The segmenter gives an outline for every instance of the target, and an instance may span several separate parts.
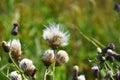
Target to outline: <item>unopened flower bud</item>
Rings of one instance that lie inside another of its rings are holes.
[[[113,72],[112,71],[108,71],[104,78],[103,80],[106,79],[104,80],[108,80],[112,75],[113,77]]]
[[[108,46],[108,49],[110,49],[114,50],[115,49],[115,45],[112,43],[111,42]]]
[[[119,70],[116,74],[116,80],[120,80],[120,72]]]
[[[99,67],[97,66],[93,66],[91,69],[93,70],[94,76],[94,77],[98,77],[99,75]]]
[[[10,73],[10,80],[22,80],[22,76],[21,75],[16,72],[18,71],[14,71]]]
[[[50,66],[54,61],[54,51],[52,50],[46,50],[44,54],[43,54],[41,59],[45,66]]]
[[[61,50],[59,51],[58,51],[55,57],[56,61],[55,65],[58,66],[59,66],[64,63],[68,62],[69,58],[69,57],[66,51],[62,50]]]
[[[109,55],[106,57],[106,61],[107,60],[111,62],[113,62],[115,59],[113,56]]]
[[[120,11],[120,4],[119,3],[115,4],[114,10],[115,9],[116,11]]]
[[[110,44],[106,47],[102,49],[102,53],[105,53],[103,54],[107,53],[108,48],[109,49],[114,50],[115,49],[115,45],[112,43]]]
[[[13,26],[13,30],[12,28],[11,34],[15,36],[18,34],[18,26],[19,28],[18,23],[14,23]]]
[[[3,40],[2,44],[2,48],[3,48],[5,52],[9,52],[10,50],[10,48],[5,40],[4,42]]]
[[[33,64],[32,60],[25,58],[24,59],[20,61],[19,65],[20,67],[24,72],[27,76],[34,76],[36,72],[36,68]]]
[[[110,49],[108,49],[107,52],[108,55],[113,56],[116,60],[120,61],[120,54],[119,54],[116,52]]]
[[[76,64],[73,68],[73,80],[78,80],[78,74],[79,68]]]
[[[101,48],[98,47],[97,49],[97,53],[99,54],[103,53],[102,52]]]
[[[103,63],[105,62],[105,57],[100,55],[99,58],[100,62]]]

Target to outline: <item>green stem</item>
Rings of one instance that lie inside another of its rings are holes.
[[[11,50],[9,53],[9,56],[13,64],[17,70],[18,70],[21,75],[23,79],[26,79],[25,74],[24,76],[23,72],[17,65],[13,59],[11,55]],[[14,39],[11,39],[10,46],[10,50],[11,48],[12,40]]]
[[[99,47],[97,44],[84,34],[80,31],[79,33],[86,39],[90,42],[96,47]]]
[[[24,74],[23,73],[23,72],[17,65],[13,59],[11,55],[11,50],[9,53],[9,56],[12,62],[15,67],[20,73],[23,79],[26,79]]]
[[[112,70],[108,65],[108,64],[105,62],[104,68],[105,67],[106,70]],[[111,76],[111,79],[114,80],[113,76]],[[107,68],[108,67],[108,68]],[[109,68],[109,69],[108,69]]]
[[[9,66],[9,64],[8,64],[4,65],[4,66],[0,68],[0,71],[4,70],[5,68]]]
[[[104,45],[94,38],[92,38],[93,41],[103,48],[106,47]]]
[[[47,74],[48,69],[46,68],[44,75],[44,80],[46,80]]]
[[[8,80],[9,80],[11,79],[7,76],[6,75],[6,74],[1,71],[0,72],[1,74],[5,76]]]
[[[56,59],[54,55],[54,60],[53,67],[53,80],[55,80],[55,67]],[[57,50],[54,50],[54,54],[55,56],[57,52]]]
[[[9,55],[10,59],[15,67],[18,71],[21,71],[13,59],[11,55],[11,52],[9,52]]]

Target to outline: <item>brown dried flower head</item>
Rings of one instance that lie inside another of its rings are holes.
[[[52,50],[46,50],[44,54],[43,54],[41,59],[43,62],[45,66],[50,66],[54,61],[54,51]]]
[[[68,32],[64,32],[62,26],[59,24],[58,24],[53,23],[48,26],[50,27],[45,27],[47,28],[43,30],[43,37],[48,43],[51,48],[55,50],[56,49],[60,46],[66,46],[68,43],[69,38],[70,34],[69,36]]]
[[[24,72],[27,76],[34,76],[37,70],[36,68],[33,64],[32,60],[25,58],[21,60],[19,64],[19,66]]]
[[[62,50],[59,50],[56,55],[55,58],[56,64],[54,65],[59,66],[64,63],[68,62],[69,58],[69,57],[66,51]]]
[[[8,45],[10,48],[12,58],[16,61],[19,61],[21,59],[22,55],[21,44],[19,40],[20,39],[12,39],[14,40],[10,40],[8,43]]]
[[[6,41],[2,41],[2,47],[5,52],[9,52],[10,50],[10,45],[9,47]]]

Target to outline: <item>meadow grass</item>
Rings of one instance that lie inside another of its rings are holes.
[[[8,41],[11,37],[11,33],[10,33],[13,26],[13,21],[18,21],[20,26],[19,29],[19,33],[17,37],[19,38],[22,44],[22,48],[24,57],[30,58],[34,63],[38,69],[37,74],[37,79],[39,80],[43,80],[43,74],[45,70],[45,67],[40,59],[41,56],[45,50],[49,48],[49,47],[45,41],[42,36],[44,27],[44,25],[47,25],[52,22],[63,24],[65,30],[68,30],[71,36],[70,37],[69,45],[65,47],[61,47],[58,49],[63,49],[67,51],[69,55],[70,59],[69,62],[63,65],[58,68],[56,68],[55,76],[56,80],[72,80],[72,69],[74,65],[78,65],[80,69],[79,75],[80,74],[85,74],[87,80],[93,80],[93,76],[91,70],[91,66],[89,62],[89,59],[91,59],[95,58],[96,54],[96,47],[90,42],[83,37],[80,33],[80,31],[82,32],[89,37],[97,40],[106,46],[110,43],[114,43],[116,46],[116,51],[119,52],[119,48],[120,40],[119,35],[120,37],[119,30],[120,32],[119,12],[115,11],[114,8],[115,3],[118,3],[118,1],[110,0],[55,0],[24,0],[1,0],[0,3],[0,43],[4,40]],[[2,67],[7,64],[8,64],[8,59],[7,61],[8,55],[2,50],[4,49],[0,48],[0,56],[1,60],[0,63],[0,67]],[[9,66],[3,70],[6,75],[8,73],[15,69]],[[7,78],[2,74],[0,74],[0,79],[2,80],[6,80]]]

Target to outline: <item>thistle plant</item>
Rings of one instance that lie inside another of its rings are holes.
[[[43,37],[45,41],[47,41],[48,44],[51,49],[47,49],[43,54],[41,57],[41,59],[46,68],[44,76],[44,80],[47,80],[47,76],[51,75],[52,76],[52,80],[55,80],[55,68],[62,65],[63,64],[67,62],[68,62],[69,58],[68,53],[64,50],[59,50],[59,47],[64,46],[65,46],[69,43],[68,42],[70,35],[69,36],[68,32],[64,32],[64,31],[63,27],[59,24],[51,23],[53,24],[51,24],[47,27],[46,25],[45,28],[43,31]],[[6,75],[8,74],[3,73],[2,70],[3,68],[0,69],[2,74],[8,79],[11,80],[37,80],[37,78],[36,73],[38,69],[35,66],[32,60],[31,60],[27,58],[22,58],[24,55],[21,53],[23,52],[21,46],[22,48],[22,45],[20,41],[21,40],[14,38],[18,35],[19,29],[18,31],[19,27],[18,23],[14,23],[13,25],[13,29],[11,30],[12,38],[8,41],[2,41],[2,47],[5,52],[8,53],[9,58],[8,61],[10,65],[9,66],[14,68],[14,71],[10,72],[8,72],[9,76]],[[4,66],[5,69],[8,65],[5,65],[7,66]]]
[[[22,53],[21,44],[19,39],[16,39],[13,37],[17,36],[18,32],[18,23],[14,23],[13,26],[13,28],[11,32],[12,36],[11,40],[7,41],[9,42],[3,41],[2,40],[2,45],[3,49],[7,54],[8,52],[9,57],[8,61],[11,65],[6,66],[3,68],[9,67],[7,66],[14,67],[15,71],[11,71],[13,72],[9,73],[9,77],[8,78],[7,74],[3,73],[1,68],[1,73],[9,80],[28,80],[27,76],[32,80],[36,80],[36,76],[34,75],[36,75],[36,71],[37,71],[35,66],[33,64],[32,60],[26,59],[22,59]]]
[[[81,74],[82,75],[77,74],[79,73],[79,68],[76,64],[74,67],[73,65],[73,80],[86,80],[85,75]],[[79,76],[78,77],[78,75],[79,75]]]
[[[45,73],[44,76],[44,80],[46,80],[47,74],[48,76],[51,72],[52,74],[52,78],[53,76],[52,80],[55,80],[55,67],[62,65],[62,64],[67,62],[69,59],[67,52],[63,50],[58,50],[60,46],[65,46],[69,43],[68,42],[70,35],[69,36],[68,32],[64,32],[63,28],[60,24],[52,23],[53,24],[49,24],[48,28],[46,25],[45,28],[43,31],[43,38],[45,39],[49,46],[52,50],[46,50],[41,59],[46,67]]]
[[[114,43],[111,43],[106,46],[101,43],[95,39],[93,38],[91,38],[86,35],[77,28],[82,36],[96,47],[96,57],[94,59],[90,59],[89,62],[91,65],[91,71],[93,72],[94,80],[119,80],[120,78],[120,54],[115,51],[115,47],[116,48]],[[76,80],[78,80],[78,78],[73,79]]]
[[[101,49],[102,48],[97,48],[97,53],[96,51],[97,54],[95,55],[97,55],[95,59],[91,60],[90,61],[91,65],[93,65],[91,69],[93,72],[93,73],[95,80],[119,80],[119,62],[120,54],[119,54],[113,50],[115,50],[115,45],[112,43],[107,46]],[[103,73],[107,73],[105,74],[103,76]]]

